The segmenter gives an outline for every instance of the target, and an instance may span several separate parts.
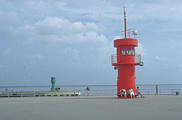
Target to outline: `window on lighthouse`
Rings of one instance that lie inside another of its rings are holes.
[[[135,51],[132,47],[131,49],[129,48],[127,49],[122,49],[122,55],[135,55]]]
[[[122,55],[125,55],[126,53],[125,49],[122,49]]]

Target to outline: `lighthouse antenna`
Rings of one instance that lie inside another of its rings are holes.
[[[126,38],[126,33],[127,35],[126,30],[126,15],[125,6],[124,9],[124,28],[125,40]]]

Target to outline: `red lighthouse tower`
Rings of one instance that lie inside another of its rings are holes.
[[[123,97],[120,95],[120,91],[123,89],[125,89],[127,93],[129,89],[133,89],[134,95],[135,93],[135,65],[143,65],[143,63],[141,60],[141,55],[135,53],[135,47],[139,46],[138,45],[138,43],[137,39],[133,38],[130,38],[133,36],[134,38],[137,34],[137,32],[136,31],[131,29],[129,30],[126,29],[126,16],[125,7],[124,10],[124,38],[114,40],[114,47],[118,48],[117,49],[117,55],[112,55],[111,60],[112,58],[112,64],[114,67],[114,68],[118,70],[117,90],[117,95],[120,99],[121,98]]]

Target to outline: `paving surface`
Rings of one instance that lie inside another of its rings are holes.
[[[98,97],[94,96],[82,97],[84,96],[72,97],[43,97],[9,98],[0,98],[0,120],[180,120],[182,117],[182,96],[169,96],[145,96],[145,98],[131,99],[118,99],[112,96],[102,96]]]

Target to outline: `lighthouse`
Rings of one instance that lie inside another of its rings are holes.
[[[136,39],[135,38],[137,34],[136,30],[132,29],[128,29],[127,31],[126,16],[126,12],[124,7],[124,25],[123,38],[114,40],[114,46],[116,49],[117,53],[116,55],[112,55],[111,58],[112,64],[117,71],[118,69],[117,86],[117,94],[118,98],[122,98],[124,96],[121,96],[121,91],[122,89],[126,90],[126,94],[127,94],[129,89],[132,89],[134,94],[136,94],[135,81],[136,77],[135,76],[135,66],[138,65],[143,66],[143,62],[141,60],[141,55],[135,53],[135,47],[139,46],[138,45],[138,40]],[[125,97],[129,97],[128,95]]]

